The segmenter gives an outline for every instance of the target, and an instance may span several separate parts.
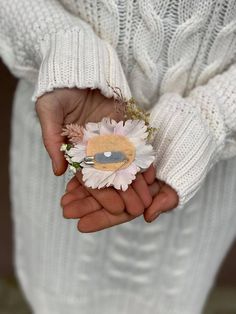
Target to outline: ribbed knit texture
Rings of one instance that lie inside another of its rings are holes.
[[[16,267],[26,294],[36,313],[65,313],[70,306],[70,313],[125,313],[189,314],[199,313],[218,266],[234,236],[235,208],[235,160],[221,161],[236,155],[236,95],[235,91],[236,65],[236,4],[234,0],[159,0],[123,0],[119,1],[109,0],[60,0],[0,0],[0,54],[12,73],[30,83],[23,82],[16,97],[16,108],[13,120],[12,165],[14,215],[16,230]],[[62,195],[66,178],[51,178],[49,159],[43,149],[38,122],[30,98],[34,100],[45,93],[61,87],[98,88],[108,97],[114,96],[107,83],[119,87],[124,97],[129,98],[132,94],[143,108],[150,109],[152,122],[157,129],[154,145],[156,150],[157,177],[167,182],[179,193],[179,210],[161,217],[160,222],[147,225],[141,219],[94,235],[78,235],[74,229],[74,222],[65,221],[55,202]],[[17,164],[21,155],[21,167]]]

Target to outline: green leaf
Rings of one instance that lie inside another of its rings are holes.
[[[69,143],[68,145],[67,143],[67,150],[69,151],[73,146],[73,145]]]
[[[73,162],[72,165],[74,167],[77,169],[80,169],[81,167],[80,163],[76,162]]]

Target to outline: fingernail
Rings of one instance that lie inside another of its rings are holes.
[[[161,213],[159,212],[157,212],[153,214],[149,220],[150,223],[154,221],[158,216],[160,216]]]

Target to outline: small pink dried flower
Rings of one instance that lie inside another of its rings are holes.
[[[63,136],[66,136],[72,144],[76,144],[82,141],[83,137],[83,127],[76,124],[67,124],[69,125],[65,125],[65,127],[61,130],[64,131],[60,134]]]

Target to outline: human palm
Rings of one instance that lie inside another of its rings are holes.
[[[57,89],[52,92],[45,94],[38,99],[36,105],[36,109],[41,125],[44,144],[52,160],[53,168],[55,175],[61,175],[66,171],[67,165],[62,152],[60,152],[60,148],[65,139],[61,135],[63,126],[72,123],[76,123],[80,125],[84,125],[88,122],[99,122],[104,117],[110,117],[116,120],[122,120],[122,115],[115,110],[115,103],[113,98],[107,98],[100,93],[99,90],[83,89],[71,88],[73,89],[64,88],[62,89]]]

